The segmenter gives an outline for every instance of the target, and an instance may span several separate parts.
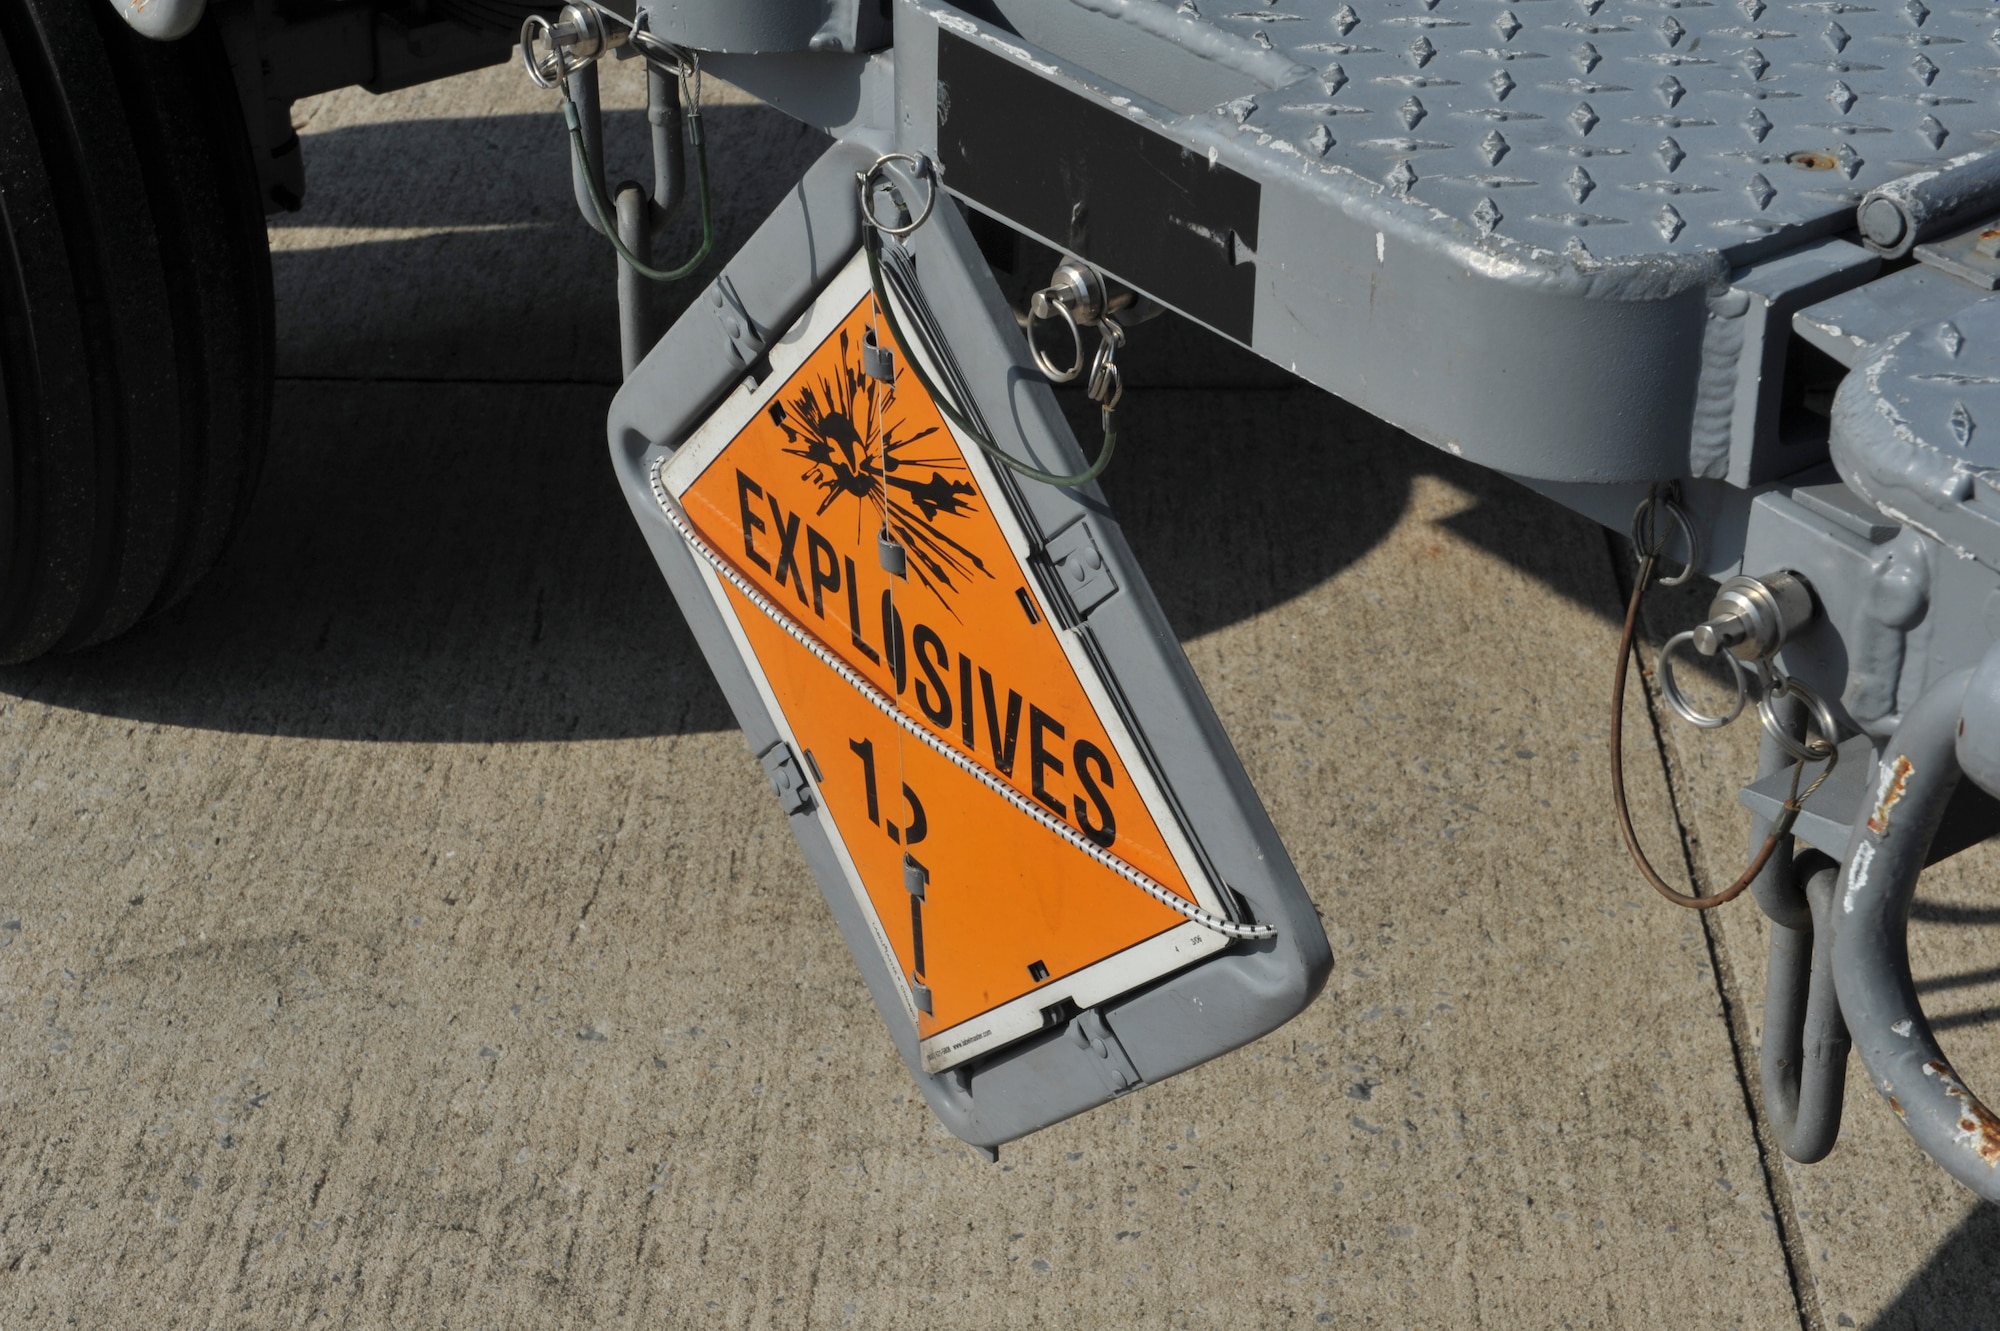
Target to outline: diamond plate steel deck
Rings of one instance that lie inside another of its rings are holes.
[[[1501,4],[1446,0],[1283,0],[1266,6],[1201,0],[1178,6],[1178,19],[1297,62],[1301,75],[1279,89],[1242,95],[1210,115],[1262,148],[1321,171],[1351,171],[1450,218],[1464,232],[1558,250],[1579,239],[1601,258],[1744,248],[1788,229],[1841,224],[1867,188],[1997,140],[1990,114],[2000,66],[1992,9],[1908,1],[1868,5],[1839,2],[1532,0]]]
[[[1531,481],[1602,483],[1687,477],[1752,486],[1824,461],[1825,423],[1809,441],[1772,408],[1787,370],[1792,312],[1872,278],[1876,260],[1851,242],[1855,206],[1870,187],[2000,144],[1991,107],[2000,61],[1987,11],[1922,4],[1576,0],[1035,0],[898,0],[894,53],[897,146],[936,155],[952,191],[1440,447]]]

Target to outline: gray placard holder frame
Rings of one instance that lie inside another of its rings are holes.
[[[1017,511],[1051,560],[1086,531],[1116,589],[1078,614],[1079,627],[1120,694],[1184,828],[1253,920],[1276,927],[1275,938],[1235,943],[1207,960],[940,1075],[925,1074],[899,977],[883,960],[830,842],[809,803],[787,802],[792,828],[899,1050],[930,1107],[953,1134],[988,1149],[1216,1057],[1278,1028],[1312,1001],[1332,969],[1331,951],[1313,904],[1099,490],[1014,484]],[[639,365],[614,400],[607,425],[612,461],[631,509],[755,754],[771,755],[781,735],[707,586],[704,570],[654,499],[653,472],[759,363],[856,252],[862,240],[855,177],[875,160],[869,150],[841,143],[824,155]],[[966,377],[973,402],[1002,446],[1046,469],[1080,471],[1084,460],[1050,389],[1032,364],[1017,325],[955,206],[943,202],[908,243],[932,313]]]

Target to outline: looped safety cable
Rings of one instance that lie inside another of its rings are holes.
[[[1117,440],[1114,408],[1108,405],[1102,409],[1103,444],[1095,461],[1083,472],[1068,475],[1046,471],[1013,457],[992,440],[934,383],[915,354],[903,356],[918,383],[942,414],[988,456],[1026,479],[1064,488],[1080,487],[1098,478],[1110,464]],[[907,350],[917,344],[905,332],[889,301],[881,259],[882,234],[877,225],[868,225],[864,232],[864,245],[874,298],[896,343]]]
[[[1799,789],[1805,762],[1794,763],[1788,795],[1766,839],[1741,875],[1722,890],[1704,896],[1685,893],[1667,883],[1648,860],[1635,835],[1625,787],[1622,742],[1622,723],[1628,671],[1643,597],[1655,571],[1669,533],[1658,531],[1656,521],[1650,528],[1655,538],[1650,546],[1641,546],[1642,557],[1623,624],[1614,676],[1609,739],[1612,797],[1619,830],[1629,854],[1645,880],[1668,902],[1691,909],[1706,910],[1728,903],[1748,888],[1789,833],[1803,804],[1831,775],[1838,756],[1830,735],[1821,737],[1827,751],[1824,768],[1803,794]],[[1692,532],[1672,501],[1651,493],[1640,510],[1663,503],[1690,537],[1689,565],[1679,579],[1685,581],[1693,572]],[[1635,535],[1641,525],[1635,516]]]
[[[700,105],[700,67],[690,60],[676,71],[684,99],[689,102],[685,118],[687,139],[694,149],[702,243],[690,259],[674,269],[657,269],[640,260],[623,240],[594,163],[590,159],[582,130],[580,114],[564,80],[559,86],[569,139],[583,175],[587,194],[604,235],[608,238],[621,259],[643,278],[662,283],[682,280],[697,270],[712,252],[714,239],[711,194]],[[692,96],[687,92],[690,64],[694,80]]]
[[[1093,861],[1192,922],[1230,939],[1257,940],[1276,938],[1278,931],[1271,925],[1236,923],[1201,908],[1141,871],[1123,862],[944,742],[906,715],[894,702],[817,638],[812,632],[772,602],[698,535],[667,491],[655,467],[652,486],[658,505],[689,548],[735,590],[790,637],[904,731]]]

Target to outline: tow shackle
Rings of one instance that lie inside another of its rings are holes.
[[[1843,1016],[1871,1080],[1921,1149],[1980,1198],[2000,1202],[2000,1120],[1955,1073],[1921,1008],[1909,966],[1907,924],[1912,897],[1934,835],[1961,777],[1970,772],[1984,788],[2000,768],[2000,648],[1976,669],[1962,669],[1937,682],[1905,713],[1856,812],[1847,858],[1836,887],[1833,971]]]

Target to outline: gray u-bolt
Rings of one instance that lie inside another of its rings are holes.
[[[1838,865],[1816,853],[1802,867],[1811,869],[1803,895],[1810,901],[1810,913],[1803,929],[1772,922],[1763,1044],[1760,1059],[1765,1110],[1780,1148],[1793,1160],[1810,1164],[1825,1158],[1833,1149],[1840,1131],[1850,1039],[1840,1011],[1832,975]]]
[[[1796,856],[1788,836],[1771,855],[1749,890],[1771,922],[1763,1043],[1759,1052],[1763,1106],[1774,1136],[1787,1157],[1812,1164],[1832,1152],[1840,1131],[1850,1043],[1831,976],[1837,863],[1815,850]],[[1772,713],[1791,740],[1804,738],[1804,706],[1789,694],[1773,700]],[[1761,735],[1759,776],[1785,770],[1793,760],[1772,733]],[[1751,829],[1750,854],[1754,856],[1772,830],[1771,821],[1755,818]]]
[[[1957,1076],[1938,1044],[1919,1003],[1910,971],[1906,936],[1909,906],[1933,836],[1962,774],[1955,743],[1972,670],[1961,670],[1936,683],[1908,712],[1884,751],[1877,775],[1864,794],[1837,891],[1834,972],[1841,1007],[1855,1046],[1875,1085],[1923,1151],[1983,1199],[2000,1202],[2000,1121]]]

